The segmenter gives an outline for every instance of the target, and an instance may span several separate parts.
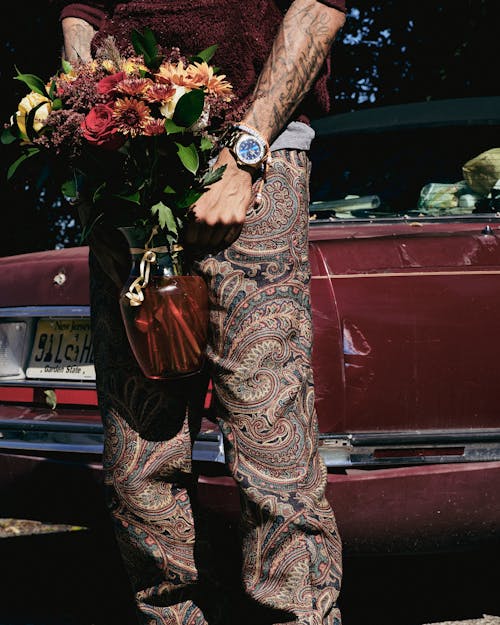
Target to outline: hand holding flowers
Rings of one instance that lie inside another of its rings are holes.
[[[73,66],[63,61],[62,70],[46,83],[29,73],[16,76],[32,90],[21,102],[9,128],[4,133],[3,142],[18,141],[23,153],[9,169],[9,178],[26,158],[41,158],[54,164],[56,170],[66,172],[62,190],[65,196],[73,198],[82,193],[92,203],[93,215],[87,229],[106,211],[117,226],[139,223],[148,227],[156,226],[163,231],[169,247],[178,245],[189,209],[222,175],[224,168],[211,169],[210,164],[217,147],[218,138],[232,94],[231,85],[209,63],[215,50],[215,46],[188,60],[175,47],[167,52],[160,49],[151,31],[133,32],[132,41],[137,56],[123,58],[110,38],[98,51],[94,60]]]

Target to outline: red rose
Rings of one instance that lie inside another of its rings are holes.
[[[123,72],[119,72],[105,77],[98,82],[96,86],[97,92],[101,95],[108,95],[113,91],[117,84],[127,78],[127,75]]]
[[[125,141],[125,137],[118,133],[115,123],[112,109],[107,104],[96,104],[89,112],[83,120],[81,125],[84,137],[90,144],[102,147],[102,148],[111,150],[119,148]]]

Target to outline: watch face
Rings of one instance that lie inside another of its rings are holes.
[[[235,147],[235,152],[238,158],[242,163],[250,165],[258,164],[263,158],[265,154],[265,147],[254,136],[247,134],[243,134],[237,141]]]

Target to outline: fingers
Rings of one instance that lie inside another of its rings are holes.
[[[222,246],[220,247],[228,247],[237,240],[242,230],[243,224],[238,224],[231,227],[225,234],[221,240]]]
[[[226,225],[222,224],[209,225],[203,222],[193,221],[187,227],[185,234],[185,243],[190,246],[202,250],[215,250],[222,249],[229,246],[237,239],[241,232],[243,224]]]

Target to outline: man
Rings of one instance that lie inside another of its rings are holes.
[[[255,602],[284,614],[279,622],[340,625],[340,614],[336,606],[341,574],[340,543],[332,510],[325,499],[326,471],[318,453],[316,420],[310,358],[312,336],[308,284],[308,148],[314,134],[306,122],[312,111],[328,111],[329,49],[344,20],[344,0],[297,0],[290,2],[234,0],[166,0],[162,2],[84,3],[65,5],[61,13],[65,54],[70,61],[88,60],[98,42],[111,33],[123,47],[132,28],[151,27],[162,45],[176,45],[187,55],[215,43],[220,44],[215,58],[234,87],[236,98],[233,109],[234,139],[245,133],[267,147],[257,168],[238,153],[234,142],[221,150],[216,165],[227,165],[223,177],[194,204],[185,243],[199,254],[195,269],[205,278],[210,290],[210,340],[207,353],[217,401],[216,412],[224,438],[228,467],[242,495],[243,587]],[[103,230],[91,239],[91,301],[98,393],[105,429],[105,479],[119,543],[134,590],[140,623],[202,625],[208,621],[196,597],[195,535],[191,499],[194,495],[190,457],[197,424],[193,422],[193,380],[173,384],[144,380],[130,352],[118,312],[117,287],[120,283],[120,242],[113,232]],[[254,197],[269,145],[272,157],[260,199]]]

